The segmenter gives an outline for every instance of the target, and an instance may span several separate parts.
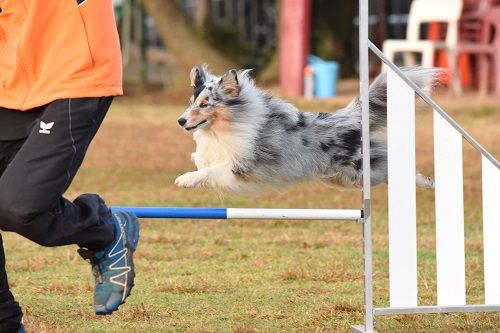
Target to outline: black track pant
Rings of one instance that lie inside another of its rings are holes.
[[[88,147],[103,120],[112,100],[111,96],[103,98],[78,98],[57,100],[47,105],[37,109],[37,119],[32,119],[21,125],[30,127],[29,135],[25,138],[12,140],[0,140],[0,230],[15,232],[43,246],[57,246],[75,244],[93,250],[99,250],[111,243],[114,237],[114,230],[109,210],[99,196],[94,194],[83,194],[72,202],[62,198],[63,194],[71,183],[82,162]],[[5,256],[0,235],[0,332],[5,333],[17,332],[22,315],[21,309],[9,290],[5,265]]]

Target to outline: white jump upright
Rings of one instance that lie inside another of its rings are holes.
[[[389,307],[374,307],[371,282],[372,270],[372,254],[365,251],[365,324],[351,327],[354,333],[374,333],[374,316],[404,314],[458,312],[500,312],[500,216],[498,207],[500,195],[500,163],[460,126],[380,51],[368,38],[368,0],[359,0],[360,16],[360,72],[362,96],[367,91],[366,79],[369,68],[365,53],[368,48],[389,68],[387,74],[387,130],[388,152],[389,280]],[[434,141],[435,193],[437,305],[418,305],[418,289],[416,196],[415,173],[415,93],[434,109]],[[465,244],[464,231],[463,160],[462,143],[465,139],[482,155],[483,231],[485,299],[484,304],[466,304]],[[364,247],[371,249],[371,233],[365,233]]]
[[[463,177],[462,164],[462,136],[445,120],[434,110],[434,151],[435,177],[435,207],[436,229],[436,254],[437,276],[437,305],[466,305],[466,299],[464,229]]]
[[[415,152],[415,92],[399,78],[392,70],[387,73],[387,118],[388,164],[389,248],[390,305],[394,307],[417,306],[417,251],[416,228],[416,212],[415,163],[416,159]]]
[[[500,304],[500,218],[499,210],[500,198],[500,172],[494,164],[484,156],[482,158],[482,183],[483,205],[483,231],[484,253],[484,272],[485,294],[485,304]]]

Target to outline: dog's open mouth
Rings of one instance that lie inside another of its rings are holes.
[[[202,121],[196,125],[194,126],[184,128],[188,131],[189,131],[193,130],[197,128],[201,125],[207,122],[207,120],[204,120]]]

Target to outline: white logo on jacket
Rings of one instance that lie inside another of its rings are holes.
[[[44,134],[50,134],[50,130],[51,130],[54,124],[54,122],[46,123],[42,121],[40,121],[40,128],[39,133]]]

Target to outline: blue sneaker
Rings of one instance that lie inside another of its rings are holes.
[[[126,298],[130,295],[131,290],[134,285],[135,271],[134,272],[133,254],[137,247],[139,239],[139,221],[134,214],[126,211],[112,212],[112,217],[115,227],[115,239],[108,247],[103,250],[98,252],[94,252],[84,249],[79,249],[78,252],[84,259],[90,260],[95,281],[94,292],[94,310],[96,314],[101,315],[109,314],[117,310],[120,305],[124,303]]]
[[[25,328],[23,324],[21,324],[18,331],[16,332],[19,333],[26,333],[26,332]]]

